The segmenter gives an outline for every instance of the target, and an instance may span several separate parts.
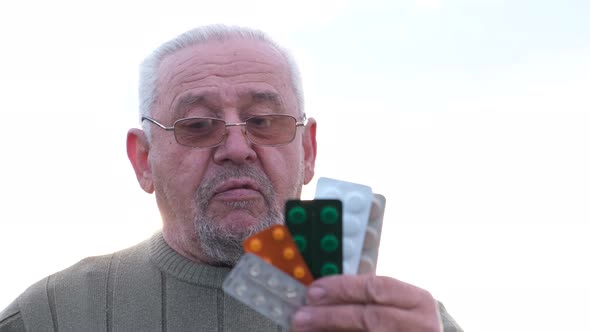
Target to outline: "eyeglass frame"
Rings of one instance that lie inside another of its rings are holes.
[[[268,147],[273,147],[286,145],[290,143],[295,139],[296,133],[296,129],[299,127],[305,127],[307,119],[305,112],[303,115],[303,120],[300,121],[294,116],[286,114],[264,114],[254,115],[247,118],[242,122],[229,123],[222,119],[209,117],[188,117],[175,120],[172,126],[166,126],[154,119],[148,116],[141,116],[141,122],[146,120],[156,125],[166,131],[171,131],[174,133],[175,141],[180,145],[192,148],[202,149],[213,148],[222,144],[227,134],[227,127],[243,126],[247,140],[254,145]],[[295,120],[295,130],[293,136],[288,142],[276,144],[263,144],[255,143],[250,139],[246,125],[249,120],[259,117],[263,117],[266,116],[282,116],[289,117]],[[180,143],[177,138],[176,125],[179,122],[193,119],[206,119],[220,121],[224,123],[225,127],[225,132],[220,141],[213,145],[201,147],[199,146],[194,146]]]

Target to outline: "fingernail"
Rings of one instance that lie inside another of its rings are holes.
[[[325,289],[315,286],[313,286],[309,289],[308,294],[308,301],[314,302],[318,302],[319,301],[324,297],[326,293]]]
[[[297,329],[305,329],[309,323],[311,319],[311,314],[309,310],[307,309],[299,309],[301,310],[297,311],[293,317],[293,327]]]

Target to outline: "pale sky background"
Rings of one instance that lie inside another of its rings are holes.
[[[0,214],[0,309],[6,306],[30,284],[87,256],[104,254],[130,246],[150,236],[161,225],[154,197],[144,193],[137,184],[125,152],[126,129],[137,126],[137,78],[139,62],[157,45],[197,25],[211,23],[242,24],[265,30],[293,52],[301,67],[308,115],[318,119],[318,157],[315,181],[305,189],[305,198],[313,197],[315,182],[320,175],[364,184],[388,198],[378,272],[430,290],[467,331],[587,331],[590,293],[590,239],[590,1],[497,0],[296,1],[3,1],[0,5],[0,120]]]

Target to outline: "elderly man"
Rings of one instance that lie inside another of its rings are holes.
[[[288,53],[259,31],[225,26],[207,26],[190,31],[163,45],[144,61],[141,67],[140,96],[142,129],[130,129],[127,138],[127,152],[141,188],[148,193],[155,193],[163,222],[162,231],[138,245],[110,255],[88,258],[33,285],[0,314],[0,331],[112,331],[268,331],[282,330],[278,326],[224,293],[221,287],[224,278],[242,254],[241,243],[248,236],[283,221],[282,211],[286,200],[300,197],[302,186],[313,179],[316,154],[316,122],[313,118],[306,119],[298,71]],[[444,309],[427,291],[391,278],[371,275],[340,275],[318,279],[308,288],[307,303],[293,316],[292,331],[352,330],[383,331],[421,331],[460,330]]]

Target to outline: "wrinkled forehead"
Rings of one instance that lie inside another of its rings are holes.
[[[214,90],[221,85],[237,86],[246,85],[267,85],[271,88],[288,104],[294,102],[295,94],[292,86],[288,63],[281,53],[271,45],[262,41],[247,39],[230,39],[228,40],[214,40],[187,47],[172,54],[163,59],[158,70],[158,78],[156,92],[156,99],[166,108],[175,107],[176,99],[191,90],[198,89]]]

